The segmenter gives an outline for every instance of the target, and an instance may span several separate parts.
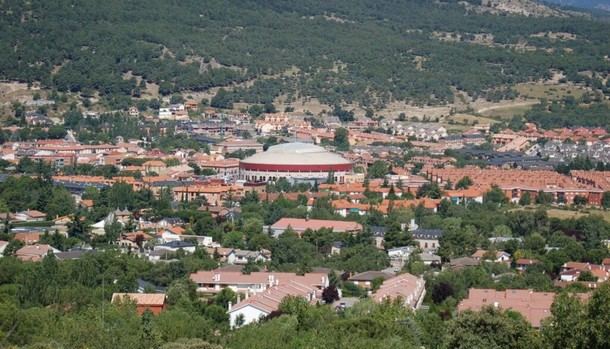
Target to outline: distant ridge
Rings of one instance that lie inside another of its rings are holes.
[[[590,9],[597,9],[606,11],[610,11],[610,0],[545,0],[544,2],[556,4],[563,6],[577,7],[581,8]]]

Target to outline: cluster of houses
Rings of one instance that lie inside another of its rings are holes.
[[[313,272],[300,275],[292,273],[272,272],[253,272],[249,274],[245,274],[240,271],[228,271],[220,269],[209,271],[201,271],[191,274],[190,278],[198,287],[198,291],[205,294],[215,294],[228,287],[239,295],[236,304],[229,304],[228,315],[229,313],[231,327],[237,327],[249,324],[267,316],[277,311],[283,299],[288,296],[295,296],[304,298],[311,303],[320,302],[323,290],[329,286],[328,272]],[[405,306],[416,309],[420,306],[425,294],[425,283],[423,279],[406,273],[391,277],[382,273],[386,277],[381,287],[372,294],[374,301],[379,302],[401,299]],[[371,290],[370,282],[358,284],[356,280],[362,280],[357,275],[349,280],[366,290]]]

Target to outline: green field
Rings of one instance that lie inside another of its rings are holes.
[[[579,98],[587,91],[580,86],[558,85],[532,84],[519,84],[514,87],[523,97],[539,99],[545,98],[548,100],[560,100],[569,95]]]
[[[524,115],[527,111],[531,109],[532,105],[506,105],[508,106],[499,107],[485,111],[481,112],[480,114],[485,117],[496,119],[505,120],[510,120],[514,115],[520,116]]]

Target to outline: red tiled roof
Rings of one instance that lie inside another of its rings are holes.
[[[406,302],[408,303],[415,308],[424,290],[424,280],[408,273],[404,273],[384,281],[373,297],[376,302],[380,302],[386,300],[393,300],[401,297]]]
[[[474,311],[479,311],[486,306],[491,306],[506,309],[510,309],[519,313],[535,327],[540,327],[541,321],[552,314],[549,312],[555,296],[555,293],[537,292],[530,290],[520,290],[512,289],[504,291],[498,291],[491,289],[469,289],[468,298],[462,300],[458,306],[459,311],[471,310]]]
[[[161,306],[165,304],[165,294],[159,293],[113,293],[112,298],[112,303],[123,301],[127,299],[134,302],[138,305],[143,306]]]
[[[271,226],[271,229],[286,229],[290,227],[296,231],[303,231],[310,229],[315,231],[324,228],[329,228],[336,232],[349,232],[360,231],[364,228],[359,223],[348,221],[326,220],[291,218],[282,218]]]
[[[255,284],[268,284],[271,280],[281,286],[287,283],[294,282],[313,287],[325,287],[327,276],[325,273],[307,273],[303,275],[298,275],[294,273],[276,272],[253,272],[249,274],[244,274],[239,271],[228,271],[217,269],[210,271],[199,271],[190,275],[190,279],[197,284],[206,284],[235,285],[242,284],[246,285]]]

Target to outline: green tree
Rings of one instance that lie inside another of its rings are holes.
[[[497,186],[492,186],[492,187],[489,191],[485,193],[484,198],[483,198],[485,203],[498,204],[504,204],[508,202],[508,199],[502,190]]]
[[[467,176],[465,176],[458,181],[455,186],[456,189],[466,189],[473,185],[473,181]]]
[[[441,347],[446,349],[477,348],[496,348],[511,349],[542,348],[542,344],[535,332],[531,327],[519,314],[508,311],[498,310],[488,306],[479,312],[474,312],[468,311],[460,313],[457,317],[449,323],[448,328]]]
[[[523,193],[522,193],[519,199],[519,205],[523,206],[527,206],[531,204],[531,196],[529,192],[525,192]]]
[[[542,191],[539,191],[536,197],[536,203],[542,205],[547,205],[552,203],[553,201],[553,196],[551,193],[547,193]]]
[[[339,128],[335,130],[334,139],[334,144],[337,150],[340,151],[348,151],[350,147],[349,140],[349,134],[347,129],[343,128]]]
[[[602,199],[601,203],[603,208],[606,209],[610,208],[610,191],[607,191],[603,193]]]
[[[433,199],[440,199],[442,195],[442,191],[438,184],[439,183],[426,183],[419,188],[417,192],[417,197],[427,197]]]

